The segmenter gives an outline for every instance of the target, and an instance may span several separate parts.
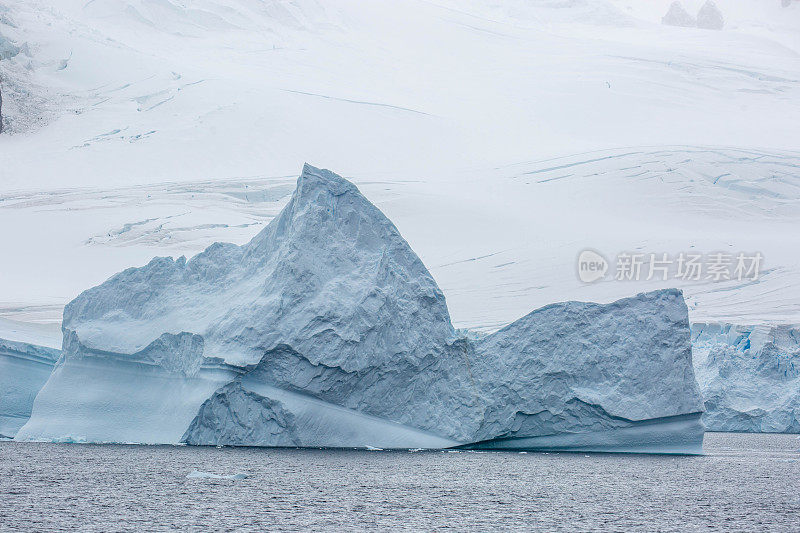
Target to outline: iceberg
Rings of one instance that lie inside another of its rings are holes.
[[[480,340],[453,329],[443,292],[395,226],[348,181],[329,171],[305,165],[289,203],[269,225],[244,246],[217,243],[191,259],[155,258],[144,267],[128,269],[78,296],[63,311],[63,357],[34,402],[33,414],[16,439],[52,440],[75,435],[92,442],[184,443],[198,445],[300,446],[380,448],[435,448],[532,449],[694,453],[701,451],[703,402],[693,373],[687,309],[679,290],[661,290],[606,304],[568,302],[545,307]]]
[[[186,351],[191,351],[191,344],[176,342],[188,336],[162,335],[142,350],[129,354],[93,349],[80,342],[75,333],[64,330],[63,355],[34,401],[31,418],[16,436],[16,440],[41,440],[59,442],[140,443],[149,444],[176,443],[197,412],[198,406],[231,377],[231,369],[211,363],[191,366],[186,360]],[[173,341],[172,359],[162,359],[162,347],[170,343],[166,338]]]
[[[550,305],[533,312],[477,343],[473,372],[482,378],[486,409],[482,426],[476,437],[481,447],[498,448],[571,449],[597,451],[645,451],[662,452],[699,451],[697,436],[704,431],[699,419],[702,408],[701,395],[693,374],[690,342],[685,332],[689,330],[688,311],[679,290],[660,290],[606,304],[571,302]]]
[[[704,396],[706,410],[703,420],[708,429],[714,431],[800,433],[800,329],[789,326],[749,326],[720,323],[694,323],[692,327],[693,348],[696,374]]]
[[[13,438],[30,417],[35,397],[48,379],[61,352],[59,350],[29,343],[0,339],[0,438]]]
[[[237,480],[241,480],[246,479],[251,476],[243,473],[239,473],[230,475],[223,475],[207,472],[195,470],[186,475],[186,479],[214,479]]]

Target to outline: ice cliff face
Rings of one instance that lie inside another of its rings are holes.
[[[35,397],[47,380],[61,352],[55,349],[31,344],[0,339],[0,437],[14,437],[19,429],[26,423],[30,416]]]
[[[679,290],[666,290],[644,294],[605,305],[590,303],[570,302],[551,305],[535,311],[476,344],[477,357],[473,367],[474,374],[482,377],[487,408],[481,428],[475,440],[582,432],[588,425],[594,430],[627,427],[639,421],[673,417],[702,411],[702,400],[692,371],[686,306]]]
[[[693,347],[696,373],[705,398],[706,411],[703,420],[710,431],[772,432],[787,432],[800,433],[800,330],[786,326],[740,326],[728,324],[693,324],[692,329]]]
[[[323,446],[435,447],[461,445],[473,448],[519,448],[642,451],[696,451],[703,429],[698,420],[703,403],[692,371],[687,311],[680,291],[668,290],[644,294],[607,305],[573,302],[550,305],[477,342],[456,338],[439,348],[438,359],[463,359],[465,366],[449,365],[454,371],[438,375],[445,386],[435,389],[437,395],[451,395],[461,386],[469,392],[468,403],[445,415],[427,410],[428,404],[442,408],[443,403],[426,389],[415,387],[413,395],[395,400],[429,414],[420,424],[410,423],[401,416],[368,416],[381,409],[369,405],[364,409],[340,400],[359,390],[358,376],[350,376],[334,368],[310,365],[303,356],[284,344],[266,353],[262,360],[206,401],[182,440],[190,444],[286,445],[288,435],[296,445]],[[384,378],[375,384],[392,403],[397,397],[397,378]],[[427,376],[416,374],[411,381],[429,382]],[[276,426],[286,426],[285,436],[276,431]]]
[[[381,392],[366,403],[361,375],[344,373],[341,369],[310,364],[302,354],[283,344],[267,352],[260,361],[206,402],[182,439],[189,444],[234,443],[252,445],[285,445],[285,437],[274,430],[291,412],[286,432],[294,443],[305,446],[437,447],[461,445],[473,448],[519,448],[642,451],[697,451],[702,401],[692,370],[687,311],[680,291],[668,290],[640,295],[607,305],[573,302],[551,305],[532,313],[500,331],[478,341],[455,337],[436,348],[433,381],[426,370],[394,369],[388,360],[383,366],[392,370],[368,384]],[[426,414],[416,420],[403,413],[393,413],[384,403]],[[461,405],[447,398],[461,398]]]
[[[291,447],[302,446],[303,442],[298,436],[297,423],[294,415],[285,409],[280,401],[264,397],[243,388],[240,382],[232,382],[219,389],[202,405],[198,415],[192,422],[183,439],[187,444],[246,445],[250,446]]]
[[[455,335],[443,295],[433,278],[390,221],[350,183],[331,172],[305,166],[293,197],[278,217],[246,245],[215,244],[191,260],[158,258],[141,268],[127,270],[77,297],[64,311],[64,359],[37,398],[33,416],[17,438],[71,438],[75,440],[264,445],[416,447],[477,446],[588,449],[652,450],[660,442],[666,451],[697,451],[703,435],[697,418],[703,407],[692,372],[686,307],[679,291],[659,291],[606,305],[569,303],[545,307],[479,342]],[[656,438],[653,427],[665,434]]]

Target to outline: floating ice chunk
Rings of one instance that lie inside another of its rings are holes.
[[[244,473],[239,473],[231,475],[220,475],[212,473],[195,470],[185,476],[189,479],[220,479],[239,480],[246,479],[250,476]]]
[[[79,436],[75,437],[67,435],[51,439],[50,442],[60,444],[81,444],[89,442],[85,436]]]

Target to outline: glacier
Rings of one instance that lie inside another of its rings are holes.
[[[24,342],[0,339],[0,438],[13,438],[30,417],[35,397],[48,379],[62,351],[57,349]]]
[[[800,433],[800,329],[786,325],[765,325],[751,326],[722,323],[697,323],[692,325],[693,352],[696,375],[704,395],[706,411],[702,419],[710,431]]]
[[[79,295],[63,309],[63,355],[34,402],[31,417],[15,437],[19,440],[73,440],[77,441],[339,447],[529,449],[696,453],[701,450],[703,401],[693,372],[687,308],[680,290],[664,289],[605,304],[566,302],[541,308],[491,335],[476,340],[453,328],[443,293],[396,227],[348,181],[329,171],[305,165],[289,202],[271,223],[244,246],[216,243],[191,259],[155,258],[142,268],[130,268]]]

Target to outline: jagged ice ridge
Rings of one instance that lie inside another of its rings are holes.
[[[800,433],[800,329],[788,326],[750,326],[708,323],[692,324],[693,353],[696,374],[704,395],[706,411],[702,419],[710,431]]]

